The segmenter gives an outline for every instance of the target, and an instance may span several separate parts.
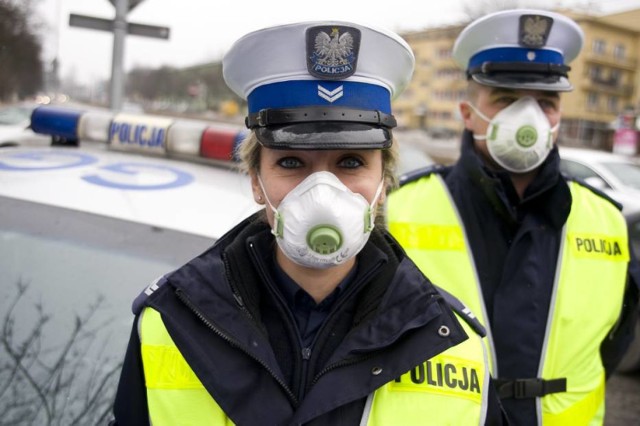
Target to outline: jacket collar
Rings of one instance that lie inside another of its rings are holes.
[[[453,174],[469,180],[474,187],[478,189],[478,194],[488,201],[502,218],[514,225],[520,222],[522,213],[532,211],[546,218],[554,228],[559,229],[563,226],[567,219],[571,208],[571,195],[567,184],[560,172],[560,159],[557,146],[555,146],[540,167],[534,179],[526,189],[521,201],[518,196],[512,183],[509,172],[493,170],[486,166],[480,154],[476,151],[473,136],[470,131],[465,130],[462,138],[460,158],[452,170]]]
[[[266,272],[262,269],[275,247],[275,243],[268,227],[259,212],[246,219],[216,242],[214,246],[167,277],[173,289],[179,289],[202,312],[231,335],[244,335],[260,323],[260,306],[261,294],[265,291],[264,282]],[[428,280],[409,260],[402,249],[387,231],[375,229],[358,257],[358,270],[347,293],[357,292],[358,301],[354,318],[354,327],[382,316],[385,324],[369,323],[361,339],[343,354],[353,351],[358,352],[380,348],[382,342],[391,343],[410,328],[420,327],[432,319],[433,313],[425,313],[425,307],[438,299],[437,292]],[[246,260],[254,258],[253,267]],[[247,319],[255,324],[251,326],[247,323]]]

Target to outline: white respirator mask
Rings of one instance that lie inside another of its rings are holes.
[[[530,96],[524,96],[497,113],[492,119],[488,118],[469,102],[468,104],[480,118],[489,123],[486,135],[474,135],[475,140],[487,140],[487,146],[489,153],[495,162],[505,169],[515,173],[522,173],[530,171],[539,166],[547,157],[553,146],[553,135],[559,127],[559,121],[552,129],[547,117],[540,107],[536,99]]]
[[[376,204],[383,187],[383,179],[380,183],[372,203],[368,203],[364,196],[354,193],[348,188],[332,173],[324,171],[311,174],[285,196],[276,209],[269,200],[260,176],[258,180],[266,198],[267,203],[274,213],[274,222],[272,231],[280,248],[289,259],[302,266],[318,269],[326,269],[343,263],[355,256],[364,247],[374,226]]]

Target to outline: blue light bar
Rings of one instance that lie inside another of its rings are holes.
[[[56,136],[70,140],[78,140],[77,130],[80,117],[84,111],[48,106],[41,106],[34,109],[31,116],[31,127],[34,132],[49,135]]]

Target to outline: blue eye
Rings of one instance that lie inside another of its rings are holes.
[[[364,163],[361,159],[357,157],[350,156],[344,158],[340,160],[339,165],[344,168],[347,168],[352,169],[357,168],[363,165]]]
[[[278,165],[284,168],[291,169],[299,167],[303,164],[302,163],[298,158],[294,157],[285,157],[278,160]]]

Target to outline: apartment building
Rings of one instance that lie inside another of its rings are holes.
[[[563,94],[563,120],[560,131],[563,142],[568,145],[578,145],[610,150],[614,131],[619,124],[621,115],[637,116],[640,111],[640,28],[636,23],[640,21],[640,8],[619,13],[599,16],[567,10],[558,11],[576,20],[585,33],[585,42],[582,52],[571,64],[570,79],[574,86],[574,91]],[[454,41],[466,24],[462,24],[402,34],[412,48],[416,57],[416,70],[412,81],[406,91],[393,105],[400,126],[415,129],[425,129],[436,134],[459,133],[463,128],[458,111],[458,102],[465,97],[466,78],[451,57]]]

